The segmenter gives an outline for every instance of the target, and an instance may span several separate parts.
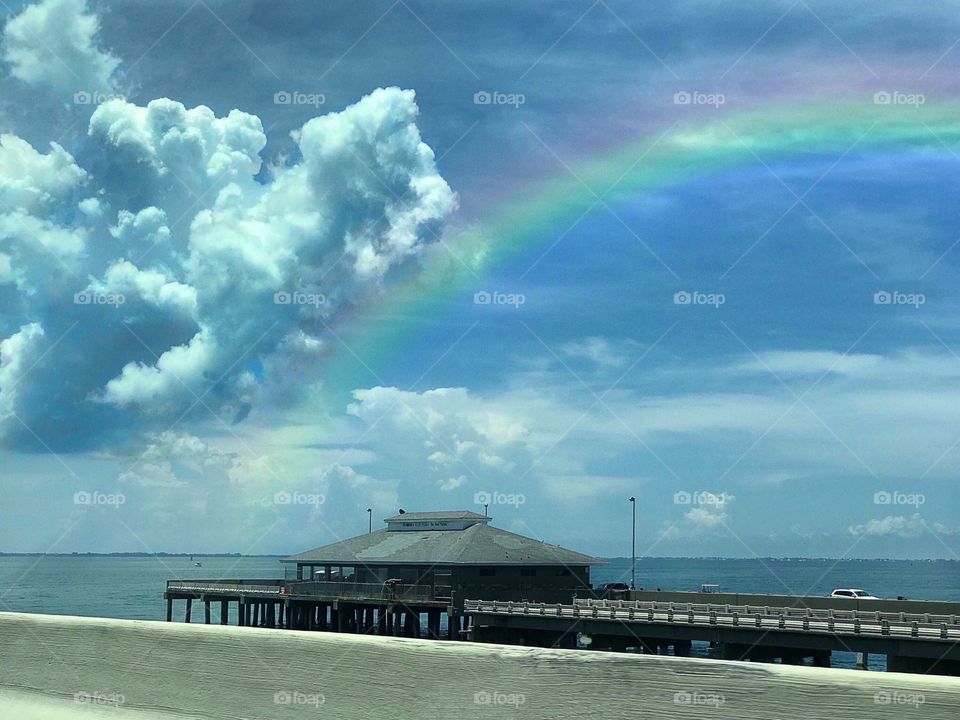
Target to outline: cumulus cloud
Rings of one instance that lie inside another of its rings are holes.
[[[14,334],[0,342],[0,422],[4,421],[17,412],[17,386],[22,382],[31,362],[37,354],[44,334],[43,328],[38,323],[32,323],[22,327]]]
[[[57,143],[50,143],[50,153],[41,154],[27,142],[12,134],[2,134],[0,138],[0,213],[18,212],[46,214],[64,202],[86,177],[86,173],[76,165],[73,157]]]
[[[0,422],[0,439],[9,447],[32,447],[35,433],[53,447],[78,448],[102,442],[115,429],[148,431],[189,411],[227,423],[243,420],[258,401],[286,402],[285,383],[295,382],[300,390],[320,377],[319,361],[326,351],[324,327],[342,312],[379,294],[391,271],[414,258],[433,242],[456,205],[456,196],[438,173],[431,152],[416,128],[417,106],[411,90],[378,89],[341,112],[310,120],[296,134],[303,160],[261,176],[261,152],[267,143],[259,118],[236,109],[219,118],[207,107],[188,108],[170,99],[158,99],[141,106],[117,98],[100,105],[90,117],[84,168],[56,143],[44,155],[16,136],[4,136],[0,145],[0,302],[13,311],[0,318],[0,338],[18,346],[20,329],[33,323],[45,332],[31,340],[43,350],[57,343],[56,351],[31,374],[25,421],[31,432]],[[55,400],[58,413],[45,411]]]
[[[2,35],[2,57],[11,67],[11,75],[29,84],[50,86],[62,96],[69,96],[77,92],[109,92],[112,88],[111,76],[119,65],[120,60],[98,46],[99,19],[89,11],[86,0],[44,0],[26,8],[7,22]]]
[[[917,538],[932,531],[932,529],[918,513],[908,516],[887,516],[883,518],[872,519],[863,524],[855,525],[848,527],[848,532],[855,537],[877,537],[894,536],[904,538]]]

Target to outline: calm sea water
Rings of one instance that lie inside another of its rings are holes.
[[[168,579],[282,578],[285,572],[278,558],[175,557],[171,558],[57,556],[27,557],[0,556],[0,610],[150,620],[165,619],[164,586]],[[880,597],[904,596],[916,599],[960,600],[960,561],[866,561],[742,559],[653,559],[638,559],[636,568],[637,588],[673,590],[696,590],[704,583],[717,583],[724,592],[828,595],[836,587],[861,587]],[[630,559],[611,559],[607,565],[593,570],[593,583],[630,580]],[[852,667],[854,660],[851,654],[836,653],[834,665]],[[695,647],[695,654],[706,654],[706,646]],[[883,662],[876,662],[872,669],[883,669]]]

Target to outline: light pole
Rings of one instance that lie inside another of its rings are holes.
[[[636,552],[636,498],[632,495],[629,499],[632,506],[632,541],[631,545],[632,549],[631,560],[631,590],[635,590],[635,574]]]
[[[368,533],[372,533],[372,508],[367,508],[368,518]]]

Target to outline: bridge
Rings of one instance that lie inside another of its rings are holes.
[[[887,655],[887,670],[960,675],[960,616],[955,615],[876,610],[720,604],[705,602],[575,599],[569,605],[539,603],[465,600],[464,613],[472,618],[472,638],[477,641],[544,646],[577,647],[577,636],[589,638],[591,649],[625,650],[630,647],[645,653],[660,653],[671,647],[675,655],[689,655],[692,641],[706,641],[715,646],[723,659],[762,660],[798,664],[811,657],[814,665],[829,666],[832,651]],[[894,609],[898,601],[880,601]]]

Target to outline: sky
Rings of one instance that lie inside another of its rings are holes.
[[[510,3],[232,1],[7,0],[0,11],[0,552],[295,552],[363,532],[398,510],[487,509],[496,526],[600,556],[630,555],[632,497],[636,497],[638,556],[960,558],[960,318],[957,184],[960,179],[960,2],[631,2],[613,0]]]

